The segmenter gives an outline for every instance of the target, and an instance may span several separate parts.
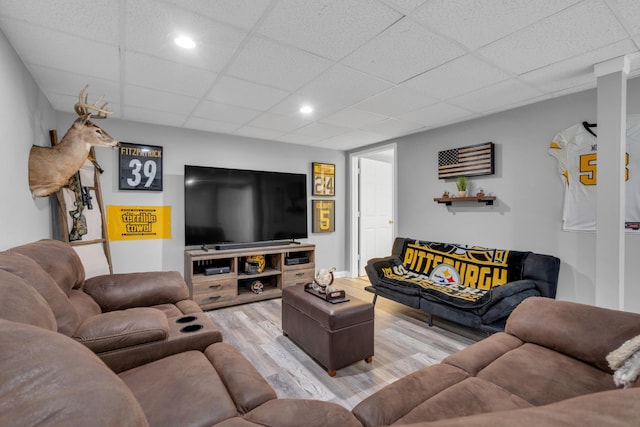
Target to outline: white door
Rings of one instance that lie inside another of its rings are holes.
[[[376,257],[381,257],[390,255],[393,242],[393,168],[391,163],[362,157],[360,161],[360,199],[359,203],[360,209],[360,222],[359,238],[360,258],[358,274],[362,276],[366,274],[364,267],[369,259]]]

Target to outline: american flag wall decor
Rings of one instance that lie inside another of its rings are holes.
[[[494,144],[490,142],[447,150],[438,152],[438,178],[442,179],[463,176],[474,176],[494,174]]]

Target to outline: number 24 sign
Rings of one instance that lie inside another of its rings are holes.
[[[121,142],[119,150],[119,190],[135,190],[162,191],[162,172],[163,146],[143,145]]]

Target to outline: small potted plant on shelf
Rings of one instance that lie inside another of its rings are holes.
[[[445,190],[444,190],[442,194],[442,198],[449,198],[450,196],[450,195],[449,191]]]
[[[478,192],[476,194],[477,197],[481,198],[485,196],[484,190],[481,187]]]
[[[456,185],[458,192],[458,197],[466,197],[466,196],[468,181],[467,177],[463,176],[459,176],[456,180]]]

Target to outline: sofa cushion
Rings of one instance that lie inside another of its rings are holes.
[[[614,389],[615,385],[611,375],[593,366],[554,350],[530,343],[526,343],[500,357],[478,373],[477,377],[498,385],[534,405],[539,406],[586,394]]]
[[[323,427],[327,426],[352,427],[362,427],[358,421],[349,411],[335,403],[314,400],[298,399],[280,399],[276,400],[272,400],[260,406],[244,416],[244,420],[254,424],[247,424],[265,427],[298,427],[303,425],[305,427]],[[233,420],[229,420],[225,426],[230,426],[234,425]],[[235,424],[241,426],[244,424]]]
[[[73,337],[97,353],[124,348],[166,339],[168,334],[168,326],[167,319],[163,312],[152,308],[140,307],[106,313],[91,317],[79,327]]]
[[[188,289],[181,275],[174,271],[164,271],[160,272],[152,272],[117,274],[98,276],[85,280],[84,291],[88,294],[99,304],[103,312],[124,309],[141,306],[151,306],[169,303],[173,304],[189,298]]]
[[[637,403],[640,399],[640,388],[631,390],[616,390],[581,396],[545,406],[487,413],[458,418],[453,418],[432,422],[426,422],[406,425],[402,427],[512,427],[532,427],[551,426],[574,427],[625,427],[637,425],[640,418],[640,407]]]
[[[121,380],[98,359],[90,350],[66,336],[29,325],[0,320],[0,359],[3,365],[0,374],[0,425],[13,426],[21,425],[26,426],[44,425],[51,426],[83,426],[107,425],[123,427],[134,426],[147,426],[143,411],[132,394]]]
[[[457,352],[443,359],[442,363],[446,363],[466,371],[469,375],[474,376],[483,369],[500,357],[510,351],[523,345],[523,341],[513,336],[503,332],[499,332]]]
[[[53,313],[47,303],[41,295],[20,277],[6,271],[0,269],[0,305],[0,318],[17,322],[29,324],[53,331],[57,329],[56,321]]]
[[[530,403],[492,383],[481,379],[472,377],[453,385],[417,406],[406,415],[399,419],[395,424],[406,424],[460,417],[488,412],[501,411],[532,407]]]
[[[8,271],[22,278],[44,297],[55,316],[57,325],[57,331],[65,335],[71,336],[80,324],[80,319],[69,300],[68,296],[57,284],[49,274],[45,271],[32,259],[19,253],[10,251],[5,251],[0,253],[0,269]]]
[[[88,319],[94,316],[101,314],[102,310],[94,300],[82,290],[72,289],[68,298],[81,323],[84,323]]]
[[[191,351],[178,354],[120,373],[120,377],[132,391],[145,413],[150,425],[183,426],[211,426],[224,420],[238,415],[237,409],[220,376],[202,352]]]
[[[613,373],[605,359],[608,354],[630,338],[640,334],[640,314],[613,310],[563,301],[557,301],[553,304],[549,304],[544,298],[528,298],[517,307],[507,322],[506,331],[522,340],[550,348],[590,364],[606,372]],[[570,328],[561,325],[577,325]]]
[[[460,369],[446,364],[437,364],[425,368],[406,376],[383,388],[367,398],[354,407],[352,412],[365,427],[374,426],[390,425],[408,414],[415,408],[439,393],[469,377],[467,373]]]
[[[32,259],[45,271],[51,276],[67,296],[73,288],[80,288],[84,282],[85,276],[84,268],[79,257],[72,247],[66,243],[56,240],[45,239],[15,247],[10,249],[10,251],[22,254]]]
[[[277,398],[276,393],[250,362],[235,348],[225,343],[220,342],[210,345],[204,353],[221,377],[225,384],[232,398],[236,405],[238,412],[245,413],[270,400]]]

